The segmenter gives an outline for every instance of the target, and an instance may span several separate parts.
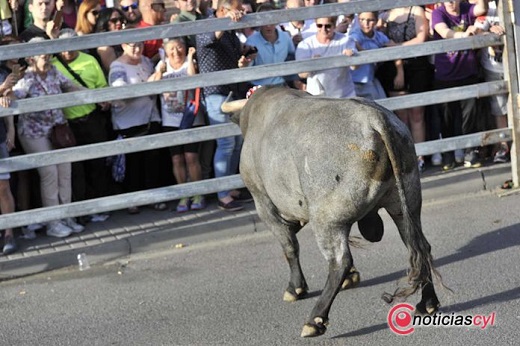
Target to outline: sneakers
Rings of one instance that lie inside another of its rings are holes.
[[[218,204],[219,209],[227,211],[238,211],[243,209],[244,208],[243,205],[234,200],[226,204],[222,202],[219,199]]]
[[[27,226],[23,226],[25,227],[22,227],[22,233],[23,233],[22,237],[23,239],[32,240],[37,238],[35,231],[31,229]]]
[[[44,228],[44,225],[38,223],[36,224],[30,224],[21,228],[22,230],[23,235],[22,236],[23,239],[31,240],[36,239],[36,234],[35,232]]]
[[[191,202],[191,210],[201,210],[205,208],[206,208],[206,204],[205,199],[203,196],[199,195],[192,197]]]
[[[465,159],[465,154],[463,149],[457,149],[454,151],[455,161],[457,163],[463,163]]]
[[[509,161],[509,149],[506,144],[501,144],[500,147],[500,149],[495,153],[493,161],[495,163],[505,163]]]
[[[481,165],[479,154],[479,151],[475,149],[476,150],[469,150],[466,154],[464,160],[464,167],[472,168],[476,168],[481,167],[482,163]]]
[[[76,221],[72,218],[68,218],[64,220],[63,221],[64,225],[71,229],[72,233],[79,233],[83,232],[85,228],[81,225],[75,222]]]
[[[72,229],[68,227],[64,224],[59,221],[53,221],[48,224],[46,234],[49,236],[61,238],[69,236],[72,232]]]
[[[441,153],[436,153],[431,156],[431,162],[433,166],[438,166],[442,165],[442,157]]]
[[[182,213],[186,212],[190,210],[190,199],[188,198],[182,198],[176,208],[176,210],[178,213]]]
[[[4,237],[4,242],[3,251],[2,251],[4,255],[8,255],[13,253],[17,250],[17,246],[15,240],[13,236],[7,236],[9,237]]]
[[[90,222],[103,222],[107,220],[110,216],[110,214],[106,213],[102,213],[100,214],[94,214],[90,216]]]

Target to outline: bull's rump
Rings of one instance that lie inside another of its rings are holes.
[[[250,188],[268,196],[279,211],[287,218],[307,222],[312,214],[336,212],[335,219],[348,218],[349,222],[362,217],[369,210],[375,207],[381,198],[395,188],[391,164],[381,132],[387,137],[399,143],[401,157],[411,157],[415,163],[415,151],[408,131],[391,112],[359,100],[343,100],[285,95],[284,100],[256,103],[254,108],[249,108],[249,124],[242,154],[241,173],[248,177],[244,180]],[[275,93],[274,98],[281,96]]]

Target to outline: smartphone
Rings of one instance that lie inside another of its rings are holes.
[[[61,28],[63,21],[63,14],[61,10],[56,10],[53,17],[54,28],[61,29]]]
[[[258,49],[254,46],[250,46],[248,50],[248,51],[243,55],[247,58],[254,54],[258,53]]]

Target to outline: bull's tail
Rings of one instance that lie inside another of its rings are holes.
[[[380,120],[373,127],[380,135],[386,148],[391,163],[400,202],[402,215],[402,225],[397,225],[401,234],[402,239],[409,251],[410,255],[410,264],[411,268],[407,276],[410,286],[405,288],[398,288],[391,297],[403,299],[411,295],[428,283],[432,283],[432,274],[442,286],[442,279],[439,273],[435,269],[432,264],[431,247],[423,234],[420,220],[421,198],[413,205],[407,194],[407,188],[405,180],[407,174],[417,174],[418,175],[415,150],[413,142],[405,144],[409,147],[404,152],[401,145],[398,149],[398,144],[402,145],[401,136],[390,138],[398,133],[389,130],[394,128],[393,124],[390,124],[391,119],[386,119],[382,124]],[[413,153],[413,160],[410,160],[403,156]],[[412,183],[417,183],[420,190],[420,181]],[[377,128],[383,126],[385,128]]]

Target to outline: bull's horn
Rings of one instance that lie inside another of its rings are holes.
[[[248,99],[244,99],[232,101],[228,101],[231,96],[231,92],[228,97],[226,99],[221,106],[221,108],[222,112],[227,113],[232,113],[240,111],[244,106]]]

